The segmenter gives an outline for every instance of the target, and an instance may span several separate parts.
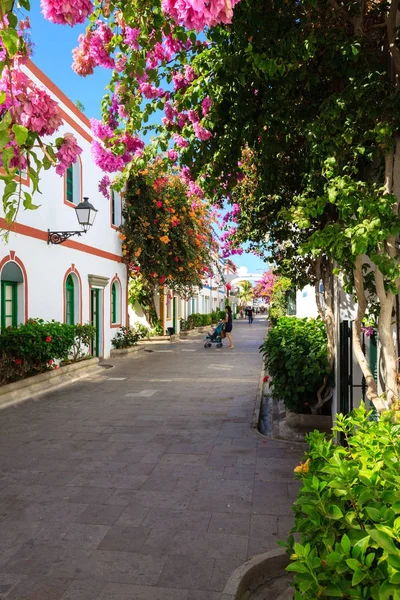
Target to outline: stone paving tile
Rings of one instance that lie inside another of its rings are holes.
[[[124,509],[124,506],[104,504],[90,504],[77,520],[78,523],[98,525],[113,525],[117,521]]]
[[[86,560],[81,562],[80,572],[76,577],[80,579],[93,578],[100,581],[120,583],[133,583],[141,585],[156,585],[168,557],[129,552],[113,551],[103,551],[97,550]]]
[[[65,592],[61,597],[60,600],[97,600],[101,592],[104,588],[104,583],[94,580],[72,580],[68,585]]]
[[[195,353],[181,352],[185,344],[172,344],[170,353],[146,353],[117,360],[111,376],[126,379],[111,381],[109,370],[105,376],[82,381],[59,390],[37,402],[29,402],[0,413],[0,599],[25,600],[222,600],[221,590],[234,569],[248,557],[276,546],[277,538],[285,539],[292,525],[291,507],[299,487],[293,478],[293,469],[303,457],[304,445],[268,440],[253,434],[250,427],[261,364],[258,348],[266,329],[258,319],[250,330],[243,322],[234,324],[235,352],[211,352],[203,348],[201,336],[187,344]],[[152,397],[129,396],[146,389],[158,390]]]
[[[163,586],[167,588],[174,588],[192,590],[209,590],[215,560],[207,558],[190,558],[182,556],[172,556],[168,558],[157,583],[158,586]],[[169,597],[166,594],[165,598]]]
[[[159,532],[161,531],[173,529],[203,531],[207,531],[211,517],[211,513],[186,510],[160,509],[150,509],[146,516],[142,522],[142,526]]]
[[[63,579],[49,578],[28,578],[28,577],[21,580],[6,596],[7,600],[59,600],[63,595],[68,584],[68,581]]]
[[[209,532],[218,533],[224,533],[243,536],[249,536],[250,522],[251,518],[250,514],[235,514],[234,520],[231,513],[214,513],[211,518],[208,529]]]
[[[149,530],[145,527],[127,527],[115,525],[111,528],[98,547],[99,550],[124,551],[125,552],[140,552],[149,534]]]

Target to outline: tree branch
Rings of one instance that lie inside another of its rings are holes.
[[[388,14],[386,21],[387,35],[388,38],[389,50],[393,60],[393,65],[397,75],[400,75],[400,50],[396,44],[396,25],[398,9],[398,0],[391,0],[390,6]]]

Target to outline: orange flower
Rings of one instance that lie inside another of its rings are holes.
[[[142,249],[140,248],[138,248],[135,253],[135,256],[138,257],[141,255]]]
[[[170,237],[169,239],[168,235],[164,235],[159,238],[162,243],[167,244],[170,242]]]
[[[307,459],[305,463],[300,463],[294,470],[295,473],[307,473],[309,470],[309,465],[310,459]]]
[[[181,265],[179,268],[180,273],[181,272],[185,271],[184,270],[184,269]]]
[[[126,238],[126,237],[122,232],[121,234],[120,232],[119,237],[121,240],[125,240]]]

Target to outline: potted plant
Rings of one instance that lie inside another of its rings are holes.
[[[266,369],[270,376],[270,386],[273,399],[277,401],[283,400],[286,410],[286,421],[289,426],[296,428],[310,430],[317,428],[326,429],[331,427],[331,417],[325,414],[330,411],[327,405],[320,409],[318,394],[329,376],[330,378],[325,327],[320,319],[313,319],[290,317],[280,317],[273,328],[269,332],[267,338],[260,348],[263,355]]]

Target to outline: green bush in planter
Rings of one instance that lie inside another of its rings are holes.
[[[116,334],[114,338],[110,341],[115,349],[123,349],[132,347],[136,345],[139,340],[143,337],[135,328],[131,327],[127,327],[123,326]]]
[[[269,332],[265,341],[260,347],[266,367],[271,378],[270,382],[273,398],[277,400],[283,400],[287,409],[297,413],[310,413],[310,407],[317,402],[317,392],[323,383],[324,379],[329,373],[325,327],[320,319],[311,319],[291,317],[281,317]]]
[[[400,596],[400,425],[393,422],[392,414],[381,417],[380,422],[373,421],[362,406],[349,416],[338,415],[335,429],[344,439],[346,446],[340,446],[317,431],[308,436],[309,449],[306,462],[297,468],[303,483],[294,507],[296,517],[293,532],[299,532],[301,543],[295,543],[292,535],[286,545],[292,560],[287,569],[294,574],[295,600],[307,600],[339,598],[363,600],[398,600]]]
[[[29,319],[26,323],[15,327],[8,327],[2,330],[0,336],[0,384],[6,384],[54,368],[56,361],[78,361],[86,354],[96,329],[90,325],[70,325],[54,321],[46,322],[40,319]]]

